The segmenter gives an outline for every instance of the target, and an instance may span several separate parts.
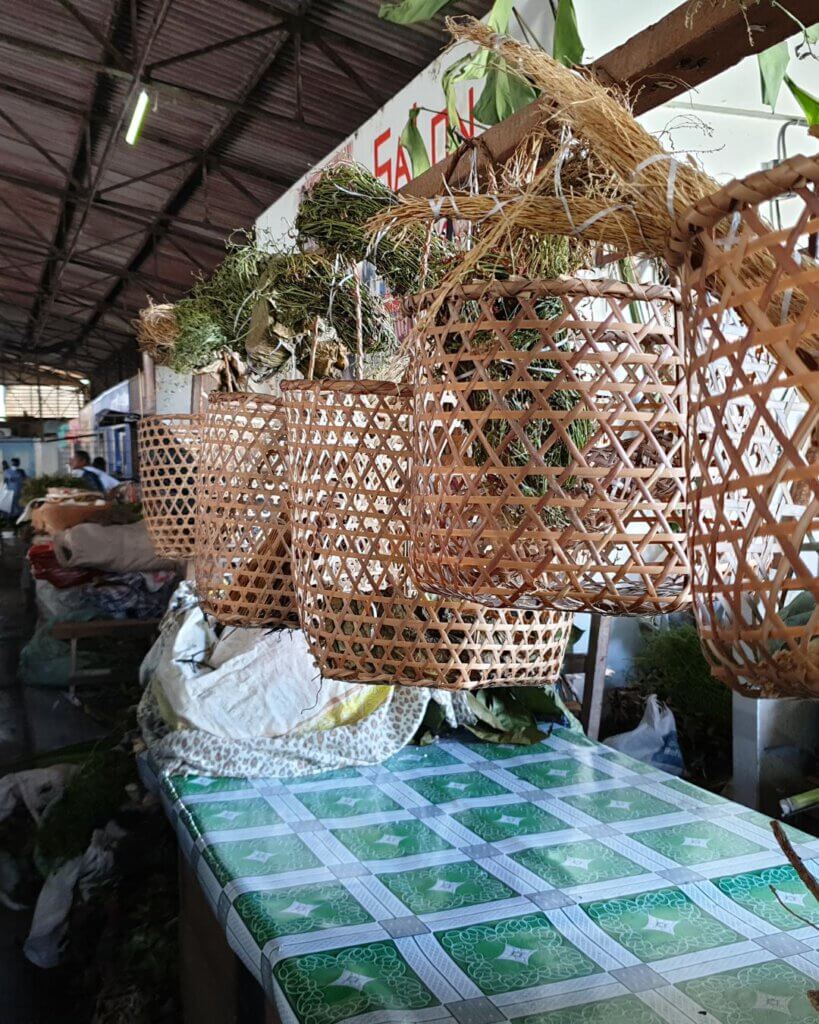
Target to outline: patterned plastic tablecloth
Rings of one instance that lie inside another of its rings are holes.
[[[286,1024],[403,1024],[407,1022],[606,1024],[817,1024],[806,994],[819,978],[819,908],[780,853],[766,818],[641,764],[569,730],[557,728],[540,745],[524,747],[444,742],[428,748],[407,747],[384,764],[292,780],[174,777],[163,780],[163,792],[183,846],[233,948],[259,980]],[[797,850],[815,870],[819,839],[791,831]]]

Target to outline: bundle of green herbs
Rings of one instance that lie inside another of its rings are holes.
[[[356,352],[358,347],[359,316],[364,353],[379,352],[394,346],[395,338],[390,318],[380,299],[356,280],[353,266],[338,259],[333,260],[321,252],[281,252],[270,255],[256,289],[257,295],[267,300],[278,321],[284,324],[297,335],[309,334],[318,319],[322,319],[333,328],[338,338],[350,352]]]
[[[421,224],[411,224],[402,231],[373,236],[367,226],[371,219],[399,201],[396,193],[359,164],[341,163],[330,166],[322,172],[302,199],[295,223],[299,242],[303,248],[311,243],[349,263],[370,262],[393,294],[400,296],[412,294],[426,287],[435,287],[458,256],[453,245]]]

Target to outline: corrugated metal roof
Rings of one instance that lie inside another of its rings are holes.
[[[397,26],[378,19],[379,0],[136,0],[72,0],[78,16],[52,0],[0,1],[0,366],[15,357],[80,371],[102,386],[132,366],[137,350],[129,323],[147,297],[175,299],[220,261],[227,231],[251,226],[257,215],[435,58],[445,41],[441,16],[422,26]],[[137,147],[123,141],[136,83],[132,73],[141,62],[154,105]],[[448,12],[485,14],[490,0],[458,0]],[[147,43],[161,11],[166,13],[147,53]],[[356,77],[341,70],[346,62]]]

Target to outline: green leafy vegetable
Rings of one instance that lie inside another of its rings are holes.
[[[559,0],[556,15],[554,29],[553,58],[568,67],[573,67],[581,64],[584,53],[584,47],[579,35],[573,0]]]
[[[388,3],[382,3],[379,9],[378,16],[384,20],[399,24],[413,24],[430,20],[442,9],[452,2],[452,0],[400,0],[400,2]]]
[[[780,90],[785,77],[790,58],[790,50],[785,40],[766,50],[758,55],[758,63],[761,79],[762,101],[774,111]]]
[[[538,92],[510,68],[504,59],[486,49],[461,57],[443,74],[442,83],[446,99],[449,123],[452,129],[458,130],[460,124],[455,95],[455,84],[469,80],[485,80],[485,85],[474,109],[475,118],[483,125],[497,124],[536,98]],[[513,7],[512,0],[496,0],[487,18],[487,26],[497,34],[507,34]]]
[[[810,620],[814,613],[816,606],[816,600],[810,592],[802,591],[788,604],[780,610],[779,615],[785,625],[789,627],[798,627],[805,626]]]
[[[431,164],[427,149],[417,125],[418,116],[421,108],[414,107],[410,110],[407,122],[399,138],[399,144],[407,151],[410,161],[413,177],[416,177],[430,168]]]
[[[509,71],[503,58],[495,57],[492,65],[487,72],[485,85],[474,109],[474,114],[477,121],[485,125],[497,124],[528,104],[538,96],[537,91],[513,72]]]
[[[790,77],[786,75],[784,80],[799,105],[803,111],[810,127],[819,126],[819,100],[798,86]]]

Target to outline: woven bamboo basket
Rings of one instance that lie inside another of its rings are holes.
[[[406,386],[374,381],[293,382],[282,384],[287,419],[294,574],[302,625],[319,668],[330,677],[348,681],[430,686],[455,690],[504,685],[543,685],[554,681],[560,670],[571,627],[571,616],[555,612],[497,611],[464,602],[419,595],[408,574],[412,391]]]
[[[193,557],[195,545],[196,494],[202,423],[200,415],[143,416],[138,426],[138,446],[143,515],[157,553],[165,557],[184,559]]]
[[[802,256],[815,251],[819,219],[819,160],[799,157],[740,181],[732,182],[688,211],[678,224],[674,250],[686,252],[681,273],[688,300],[686,318],[690,352],[691,550],[695,614],[701,638],[715,676],[747,696],[819,696],[819,364],[803,347],[805,337],[819,332],[819,268]],[[738,283],[751,280],[750,267],[762,257],[771,257],[776,269],[756,286]],[[774,228],[761,216],[763,203],[771,203],[779,226]]]
[[[678,293],[669,287],[567,278],[537,281],[522,280],[463,286],[443,298],[433,290],[415,297],[415,308],[422,316],[414,359],[416,449],[413,474],[412,569],[417,585],[440,595],[463,596],[496,607],[551,608],[640,615],[673,612],[689,602],[689,571],[685,541],[686,499],[684,437],[686,398]]]
[[[195,585],[202,607],[221,623],[249,627],[299,625],[291,571],[290,535],[287,499],[286,444],[284,420],[280,400],[264,395],[237,393],[212,393],[203,422],[195,560]]]

